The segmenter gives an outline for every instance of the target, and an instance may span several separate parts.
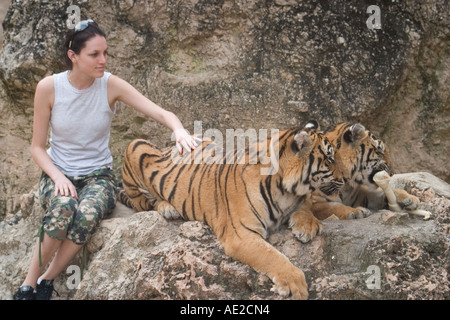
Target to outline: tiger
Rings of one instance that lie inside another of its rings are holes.
[[[158,149],[147,140],[139,139],[132,141],[126,149],[122,171],[123,188],[127,197],[126,203],[138,211],[156,210],[167,219],[180,218],[204,222],[211,228],[222,245],[226,254],[234,259],[249,265],[256,270],[269,276],[273,283],[272,291],[280,295],[297,299],[306,299],[309,294],[304,272],[292,264],[289,259],[266,241],[270,232],[276,231],[282,223],[287,223],[296,237],[303,242],[307,242],[322,231],[322,223],[311,212],[311,195],[313,190],[319,189],[330,196],[345,184],[340,174],[335,168],[333,148],[320,129],[316,121],[310,121],[303,127],[279,131],[277,135],[249,144],[244,151],[235,149],[230,151],[222,151],[211,141],[205,141],[190,153],[179,155],[174,148]],[[267,150],[270,157],[277,164],[259,159],[254,162],[256,150]],[[238,159],[239,153],[244,154],[244,161],[229,161]],[[228,161],[209,161],[213,158]],[[207,160],[198,161],[202,157]],[[262,174],[264,168],[268,170]]]
[[[375,211],[387,208],[387,200],[385,194],[376,184],[373,179],[376,173],[384,170],[391,176],[395,174],[387,145],[359,123],[344,122],[337,125],[331,130],[325,133],[326,136],[335,149],[335,160],[346,183],[338,193],[330,196],[322,193],[314,192],[312,198],[312,211],[317,218],[323,220],[333,215],[340,219],[348,219],[363,218]],[[414,196],[401,189],[394,189],[398,204],[405,210],[413,210],[418,207],[420,200]]]

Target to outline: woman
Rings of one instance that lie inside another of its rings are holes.
[[[115,206],[115,188],[112,170],[112,157],[108,146],[111,122],[115,111],[115,101],[121,101],[166,126],[175,133],[176,145],[179,152],[190,151],[197,146],[195,139],[187,133],[180,121],[174,114],[163,109],[145,97],[127,82],[105,71],[107,59],[107,44],[105,34],[93,20],[86,20],[80,22],[66,37],[64,49],[68,71],[44,78],[38,83],[35,94],[33,135],[31,149],[33,159],[43,171],[40,181],[40,195],[42,203],[47,210],[40,229],[40,233],[27,276],[22,285],[14,295],[14,299],[50,299],[53,291],[53,279],[62,272],[94,232],[99,223]],[[49,125],[51,129],[50,148],[46,150]],[[42,274],[46,266],[55,253],[57,253],[46,271]]]

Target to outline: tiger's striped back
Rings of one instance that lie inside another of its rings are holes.
[[[311,191],[318,189],[328,193],[335,193],[343,184],[341,177],[333,170],[334,154],[331,145],[321,132],[313,128],[302,130],[298,128],[280,132],[278,139],[271,140],[278,145],[279,153],[278,173],[271,175],[261,175],[261,168],[269,168],[271,163],[262,164],[259,157],[256,164],[249,164],[249,159],[255,159],[255,153],[263,148],[270,150],[271,138],[261,142],[255,146],[248,146],[245,150],[245,163],[239,163],[242,150],[222,151],[220,155],[213,153],[217,148],[212,141],[203,141],[201,145],[192,152],[181,156],[177,154],[174,148],[160,150],[146,140],[135,140],[128,146],[123,167],[123,183],[128,200],[125,196],[121,201],[139,211],[154,210],[158,201],[166,201],[172,205],[185,220],[196,220],[205,222],[213,228],[222,211],[226,211],[226,216],[232,216],[239,212],[241,207],[250,207],[266,231],[260,233],[265,237],[268,230],[278,227],[285,219],[286,212],[282,209],[294,204],[293,211]],[[309,146],[299,147],[295,138],[301,132],[311,140]],[[229,159],[235,159],[231,165]]]

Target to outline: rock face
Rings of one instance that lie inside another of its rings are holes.
[[[6,14],[6,12],[10,4],[10,0],[1,0],[0,2],[0,23],[4,18],[4,17]],[[2,49],[3,37],[3,28],[1,24],[1,22],[0,25],[0,50]]]
[[[437,191],[434,176],[449,182],[450,132],[449,76],[450,72],[449,4],[447,0],[382,2],[379,6],[380,29],[369,28],[376,19],[376,11],[367,11],[372,2],[353,0],[324,1],[142,0],[89,1],[77,1],[82,19],[94,18],[106,32],[109,48],[109,71],[125,79],[156,103],[178,115],[187,129],[194,132],[194,121],[201,121],[202,133],[214,128],[226,135],[226,129],[286,128],[304,124],[315,117],[325,130],[340,121],[359,121],[382,138],[389,147],[398,172],[428,171],[434,175],[423,174],[402,180],[402,186],[417,194],[435,214],[431,221],[385,211],[359,221],[326,221],[324,234],[307,245],[299,244],[286,229],[268,239],[306,273],[312,299],[409,298],[449,298],[448,280],[449,192],[446,183]],[[207,227],[195,222],[168,223],[154,212],[120,214],[104,221],[87,248],[89,266],[77,290],[68,288],[78,283],[76,273],[62,276],[57,285],[62,298],[184,299],[189,298],[278,298],[270,292],[271,282],[268,278],[225,256],[220,245]],[[40,174],[29,153],[32,132],[33,96],[37,82],[45,76],[63,70],[59,50],[67,26],[69,1],[12,0],[3,23],[3,44],[0,54],[0,214],[0,298],[10,298],[25,276],[41,214],[34,187]],[[171,143],[169,130],[119,103],[112,130],[111,145],[118,180],[125,148],[132,139],[145,138],[162,147]],[[419,179],[428,187],[413,183]]]
[[[324,233],[307,244],[302,244],[285,228],[269,237],[269,242],[282,252],[297,266],[304,270],[309,287],[310,299],[450,299],[449,267],[450,205],[450,185],[429,174],[419,173],[394,176],[391,183],[395,187],[404,187],[422,200],[421,207],[433,212],[433,219],[426,221],[404,213],[394,213],[387,210],[379,211],[364,219],[343,221],[335,220],[324,221]],[[102,222],[98,230],[86,247],[87,257],[87,267],[81,280],[73,270],[68,268],[68,274],[61,274],[55,286],[60,295],[57,299],[281,299],[270,291],[272,283],[268,277],[255,271],[251,268],[226,256],[222,247],[209,227],[199,222],[167,221],[154,211],[136,213],[120,205],[111,216]],[[34,192],[23,197],[30,200],[19,214],[0,224],[0,285],[0,299],[10,299],[27,272],[29,262],[41,211]],[[83,265],[81,255],[70,264],[78,268]]]
[[[317,119],[325,129],[341,121],[359,121],[381,136],[390,147],[394,162],[399,172],[428,171],[449,182],[450,176],[447,161],[450,155],[448,123],[450,119],[449,90],[449,4],[446,0],[384,2],[379,5],[380,29],[371,29],[376,13],[367,10],[371,2],[354,0],[324,1],[253,0],[245,1],[167,0],[78,1],[82,19],[93,18],[107,31],[109,48],[109,70],[130,82],[151,99],[179,116],[188,130],[193,131],[194,121],[201,121],[203,133],[210,128],[218,129],[225,135],[225,129],[273,128],[282,129],[304,124],[310,119]],[[1,154],[0,214],[14,214],[20,206],[18,194],[27,193],[38,179],[39,171],[30,158],[29,147],[31,138],[33,94],[37,82],[45,76],[63,70],[58,58],[69,16],[67,10],[72,3],[66,0],[47,1],[13,0],[4,21],[4,44],[0,56],[0,144],[4,147]],[[132,139],[143,137],[162,147],[170,143],[170,131],[119,103],[117,116],[113,124],[111,144],[116,170],[119,175],[124,148]]]

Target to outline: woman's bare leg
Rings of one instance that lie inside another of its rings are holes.
[[[61,245],[55,257],[46,271],[40,278],[42,279],[51,280],[55,279],[67,266],[80,250],[84,245],[79,245],[67,239],[61,244]]]
[[[60,247],[62,243],[62,241],[54,239],[50,237],[44,233],[43,242],[39,244],[39,239],[37,239],[28,273],[22,285],[23,286],[31,286],[34,288],[36,288],[37,281],[40,276],[54,254]],[[42,266],[39,266],[39,245],[41,246],[41,258]]]

